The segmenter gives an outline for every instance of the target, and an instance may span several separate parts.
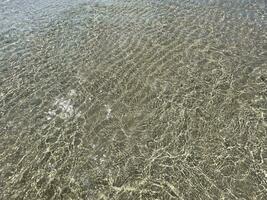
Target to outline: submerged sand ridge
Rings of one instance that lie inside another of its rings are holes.
[[[0,48],[0,199],[163,199],[266,199],[267,175],[266,167],[267,91],[267,81],[265,4],[259,1],[158,1],[154,0],[130,1],[109,1],[91,1],[64,11],[48,23],[42,24],[31,31],[22,32],[16,29],[1,33]]]

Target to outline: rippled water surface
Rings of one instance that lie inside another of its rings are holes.
[[[111,0],[81,0],[77,1],[63,0],[56,1],[48,0],[1,0],[0,5],[0,199],[7,200],[17,199],[34,200],[38,199],[133,200],[174,200],[178,199],[191,200],[227,199],[267,200],[267,30],[266,1],[262,0]]]

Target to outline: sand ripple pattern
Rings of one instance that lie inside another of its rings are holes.
[[[262,200],[267,199],[267,51],[266,1],[197,0],[165,1],[154,0],[122,1],[106,1],[90,1],[64,12],[54,20],[30,32],[20,32],[12,29],[0,34],[0,199],[59,199],[139,200],[151,199],[166,200],[253,199]]]

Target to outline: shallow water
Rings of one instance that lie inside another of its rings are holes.
[[[117,0],[91,1],[81,0],[73,2],[66,0],[55,1],[5,0],[0,3],[0,187],[0,199],[103,199],[134,199],[186,200],[203,199],[267,199],[267,46],[266,1],[262,0],[141,0],[135,1]]]

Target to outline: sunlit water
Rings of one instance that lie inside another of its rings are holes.
[[[41,1],[25,0],[1,0],[0,5],[0,199],[6,200],[17,199],[51,199],[126,200],[149,199],[168,200],[183,199],[187,200],[230,199],[262,200],[267,199],[267,48],[266,0],[138,0],[134,1],[118,0]]]

